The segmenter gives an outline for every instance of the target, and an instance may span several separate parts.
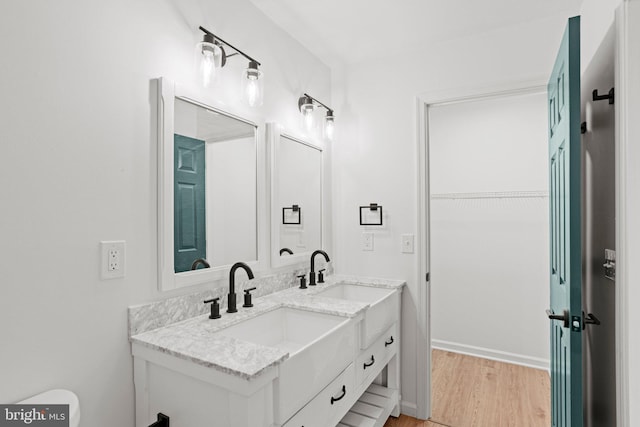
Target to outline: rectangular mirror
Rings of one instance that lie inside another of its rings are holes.
[[[271,159],[271,184],[272,247],[271,252],[272,265],[276,267],[307,262],[312,251],[323,248],[322,234],[323,202],[323,152],[320,146],[282,132],[277,124],[269,123],[267,129]]]
[[[257,126],[249,121],[214,108],[177,91],[173,85],[165,79],[159,79],[160,144],[159,149],[159,204],[160,290],[166,290],[203,283],[224,277],[230,265],[238,261],[254,264],[258,261],[257,170]]]

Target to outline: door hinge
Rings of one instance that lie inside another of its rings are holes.
[[[429,282],[430,280],[430,274],[428,271],[426,274],[426,281]]]

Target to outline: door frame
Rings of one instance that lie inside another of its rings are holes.
[[[417,392],[415,416],[420,419],[427,419],[431,416],[432,404],[431,381],[431,283],[425,279],[430,269],[430,219],[429,164],[429,128],[428,113],[430,107],[450,103],[536,93],[547,93],[547,79],[536,79],[489,86],[468,87],[423,93],[418,95],[416,100],[417,122],[417,202],[418,200],[416,232],[417,236],[417,258],[415,280],[417,284],[417,314],[418,322],[416,330]]]
[[[635,311],[630,311],[629,307],[640,301],[638,292],[632,290],[631,283],[638,282],[640,275],[638,271],[629,261],[637,258],[640,251],[640,233],[638,229],[638,212],[640,205],[640,193],[636,188],[640,172],[634,166],[640,158],[640,152],[634,148],[634,143],[640,136],[640,126],[637,122],[637,117],[640,112],[640,87],[637,83],[637,76],[640,69],[640,58],[635,54],[638,47],[637,37],[640,32],[635,24],[640,23],[640,2],[624,0],[616,10],[614,22],[616,35],[615,56],[615,81],[614,85],[616,93],[615,107],[616,217],[616,338],[617,426],[622,427],[629,427],[640,419],[640,412],[636,409],[632,410],[630,402],[638,397],[638,383],[640,374],[636,363],[632,369],[630,360],[637,360],[638,354],[637,339],[632,339],[633,326],[638,324],[640,317]]]
[[[640,2],[625,1],[617,8],[614,21],[616,28],[616,72],[615,85],[617,94],[616,105],[616,249],[617,262],[616,293],[616,349],[617,423],[619,427],[630,427],[632,419],[636,422],[640,412],[630,410],[631,385],[640,380],[640,368],[630,366],[630,361],[638,357],[638,340],[631,340],[631,326],[640,322],[640,314],[630,312],[629,306],[635,302],[640,303],[640,292],[630,289],[630,282],[640,282],[640,273],[629,264],[628,260],[637,258],[640,253],[640,233],[637,219],[640,208],[640,193],[633,184],[639,181],[640,171],[636,168],[626,166],[636,164],[640,159],[640,151],[633,148],[632,141],[640,139],[640,126],[635,119],[640,111],[640,85],[634,82],[640,68],[640,58],[633,55],[638,46],[637,35],[640,31],[630,24],[640,22]],[[528,87],[546,85],[546,81],[540,80],[495,86],[484,88],[463,88],[418,94],[416,101],[417,183],[417,209],[416,224],[418,261],[415,270],[416,284],[422,284],[430,265],[429,236],[428,150],[428,109],[430,105],[458,100],[463,100],[493,93],[503,93]],[[430,282],[423,286],[417,286],[417,297],[418,321],[416,337],[417,385],[417,398],[415,416],[426,419],[431,415],[431,330],[430,317],[431,293]]]

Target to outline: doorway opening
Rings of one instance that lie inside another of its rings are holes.
[[[429,317],[428,342],[433,349],[426,349],[426,366],[432,368],[432,388],[424,391],[431,419],[442,424],[454,426],[472,425],[466,416],[484,417],[477,412],[484,409],[488,426],[494,420],[509,419],[509,414],[500,414],[500,399],[505,410],[509,407],[531,408],[523,420],[544,425],[549,415],[549,324],[543,313],[549,302],[548,181],[546,84],[536,82],[513,87],[503,87],[463,94],[453,93],[422,97],[420,101],[421,154],[424,187],[420,190],[423,261],[420,274],[430,273],[423,300],[429,312],[419,312]],[[452,405],[450,401],[467,400],[467,405]]]

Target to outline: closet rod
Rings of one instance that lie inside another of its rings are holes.
[[[548,192],[544,191],[513,191],[511,192],[487,192],[465,193],[440,193],[431,195],[431,199],[512,199],[535,198],[548,198]]]

